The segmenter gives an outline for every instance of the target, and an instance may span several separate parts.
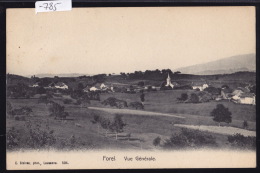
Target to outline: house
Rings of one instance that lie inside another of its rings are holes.
[[[65,90],[69,88],[68,85],[64,84],[66,83],[61,82],[55,83],[54,82],[50,83],[47,87],[43,87],[46,89],[61,89]]]
[[[243,93],[245,93],[243,91],[239,89],[235,89],[232,93],[233,96],[239,96]]]
[[[116,92],[114,90],[114,86],[112,85],[111,85],[110,89],[112,92]]]
[[[240,90],[244,92],[245,93],[249,93],[250,91],[251,90],[247,87],[238,87],[237,90]]]
[[[61,82],[57,82],[59,83],[56,83],[54,87],[58,89],[64,89],[62,90],[68,89],[68,87],[65,83]]]
[[[91,87],[90,86],[86,86],[83,90],[83,92],[89,92]]]
[[[255,94],[253,93],[241,93],[240,95],[236,95],[232,97],[232,101],[236,103],[244,104],[248,104],[255,105]]]
[[[255,105],[256,104],[255,101],[255,94],[253,93],[242,93],[240,96],[240,103],[243,104],[250,104]]]
[[[94,86],[90,87],[89,91],[95,91],[93,92],[98,91],[101,89],[99,89]]]
[[[248,90],[241,87],[240,87],[236,89],[232,92],[233,97],[232,95],[232,101],[236,103],[245,104],[250,104],[255,105],[255,94],[253,93],[248,92]]]
[[[224,99],[231,99],[233,90],[229,88],[222,88],[221,91],[221,98]]]
[[[202,91],[210,86],[206,83],[202,83],[204,84],[198,84],[192,85],[192,88],[195,90],[200,89],[198,90]]]
[[[107,87],[103,82],[100,86],[100,89],[103,90],[107,90],[108,89],[108,85]]]
[[[39,87],[39,82],[38,82],[34,83],[35,84],[28,86],[31,87]]]

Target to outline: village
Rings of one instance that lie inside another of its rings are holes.
[[[205,81],[200,81],[198,82],[192,82],[189,86],[185,85],[186,88],[198,91],[205,91],[213,95],[210,100],[214,100],[218,101],[223,100],[227,100],[239,104],[244,104],[255,105],[255,97],[256,97],[255,93],[251,92],[256,85],[249,84],[244,87],[230,88],[226,85],[221,86],[216,92],[211,90],[217,90],[214,86],[209,83]],[[90,85],[83,88],[82,91],[86,93],[91,92],[96,92],[100,93],[105,92],[116,92],[135,93],[148,92],[152,91],[167,90],[174,90],[182,87],[177,82],[173,82],[168,72],[168,75],[164,82],[159,86],[149,85],[145,85],[143,81],[138,84],[129,85],[122,83],[95,83],[94,85]],[[52,82],[42,88],[49,90],[57,90],[55,91],[63,90],[67,90],[71,88],[64,82]],[[28,87],[35,88],[39,88],[39,82],[36,82]]]

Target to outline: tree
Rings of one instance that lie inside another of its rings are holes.
[[[153,145],[156,147],[160,145],[161,139],[159,136],[153,140]]]
[[[62,106],[57,103],[53,102],[50,108],[49,109],[50,113],[51,112],[50,116],[54,116],[56,118],[54,119],[59,118],[64,119],[69,115],[68,112],[64,112],[64,106]]]
[[[222,104],[218,104],[215,109],[213,109],[212,113],[211,111],[211,116],[213,116],[213,120],[219,123],[219,127],[220,125],[221,122],[230,123],[232,122],[232,116],[231,118],[232,113],[230,112],[228,108],[224,107],[224,105]]]
[[[90,121],[94,124],[97,124],[98,130],[98,135],[100,130],[99,131],[100,127],[100,125],[101,117],[98,115],[94,113],[93,114],[93,120]]]
[[[248,123],[245,119],[243,123],[243,128],[246,129],[248,128]]]
[[[101,118],[100,121],[101,126],[104,130],[105,128],[105,137],[107,137],[107,134],[110,129],[111,122],[110,121],[108,118]]]
[[[140,96],[140,98],[142,103],[142,105],[145,100],[145,94],[142,92]]]
[[[134,88],[131,84],[129,88],[131,92],[134,91]]]
[[[79,83],[78,86],[78,90],[80,90],[84,89],[84,85],[81,83]]]
[[[124,123],[122,119],[122,115],[117,114],[114,118],[114,120],[112,124],[110,126],[110,130],[116,133],[116,139],[117,141],[117,137],[118,133],[123,132],[123,129],[126,124]]]
[[[182,93],[180,98],[176,98],[180,101],[186,101],[188,98],[188,94],[186,93]]]
[[[249,88],[251,93],[257,94],[256,93],[256,85],[255,85],[253,86],[252,86]]]
[[[190,97],[190,102],[193,103],[199,103],[199,97],[194,93],[192,93]]]

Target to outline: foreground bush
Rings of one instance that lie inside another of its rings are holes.
[[[87,143],[83,141],[80,137],[75,137],[77,136],[73,135],[69,138],[63,139],[61,139],[59,145],[58,143],[58,148],[61,149],[65,149],[69,150],[76,149],[78,150],[83,149],[93,149],[94,147],[94,146],[91,142],[87,142]]]
[[[160,145],[161,139],[159,136],[157,137],[153,140],[153,145],[156,147]]]
[[[43,126],[42,122],[34,123],[27,121],[26,123],[25,130],[23,131],[15,129],[14,127],[7,131],[6,138],[7,141],[6,146],[8,150],[18,149],[22,148],[33,149],[41,149],[45,148],[53,147],[56,142],[57,141],[53,130],[50,130],[48,123],[44,125]]]
[[[116,141],[118,137],[118,133],[120,133],[124,131],[124,128],[127,124],[123,121],[122,116],[123,115],[116,114],[113,121],[112,121],[108,118],[100,116],[96,114],[93,114],[93,119],[90,121],[94,124],[97,124],[98,130],[98,135],[100,132],[100,125],[105,131],[105,136],[107,137],[108,132],[114,132],[116,136]]]
[[[216,141],[214,137],[213,136],[201,131],[197,130],[192,130],[183,128],[179,134],[174,134],[168,139],[166,141],[163,145],[163,147],[167,149],[174,148],[180,149],[181,148],[196,148],[210,146],[216,146]]]
[[[50,107],[49,110],[51,114],[50,115],[50,116],[54,116],[56,120],[57,119],[66,119],[67,116],[69,116],[68,112],[66,112],[64,111],[65,107],[60,105],[60,104],[53,102]]]
[[[246,137],[240,134],[234,134],[236,135],[228,136],[228,141],[233,147],[237,147],[243,149],[255,149],[256,147],[256,137],[249,137],[251,136]]]
[[[188,94],[186,93],[182,93],[180,97],[177,98],[178,101],[184,102],[188,100]]]
[[[27,138],[26,143],[27,147],[32,148],[45,148],[53,146],[56,142],[56,139],[54,135],[54,131],[50,129],[48,124],[47,123],[44,129],[41,124],[38,123],[33,125],[29,120],[26,124],[27,130],[29,132],[29,136]]]
[[[67,138],[59,137],[55,134],[54,130],[52,130],[49,126],[48,120],[46,123],[42,121],[40,122],[34,122],[28,121],[25,123],[25,127],[23,130],[14,128],[14,127],[7,131],[6,136],[6,144],[7,150],[28,149],[55,149],[67,150],[84,149],[92,149],[96,147],[91,143],[93,142],[87,142],[83,141],[80,137],[75,137],[77,136],[73,135]]]
[[[18,136],[20,136],[18,130],[16,130],[13,126],[8,132],[7,130],[6,137],[6,145],[7,149],[13,149],[18,146],[20,141],[20,137]]]

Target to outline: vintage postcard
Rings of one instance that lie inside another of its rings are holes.
[[[165,168],[256,168],[256,54],[255,7],[240,7],[118,7],[74,8],[70,11],[62,12],[35,13],[35,9],[30,8],[18,9],[7,9],[6,98],[6,122],[7,170],[63,169],[98,169]]]

